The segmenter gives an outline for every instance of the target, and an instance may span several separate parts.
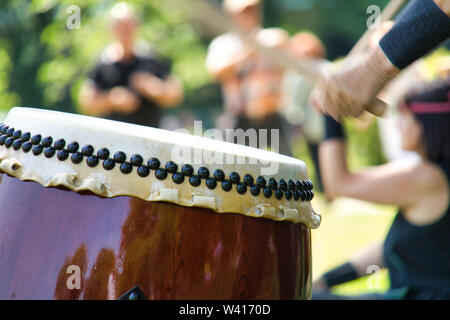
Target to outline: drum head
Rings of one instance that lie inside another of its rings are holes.
[[[30,108],[12,108],[0,129],[0,170],[20,179],[35,181],[46,187],[62,186],[77,192],[88,190],[102,197],[130,196],[149,201],[165,201],[184,206],[208,208],[218,213],[236,213],[248,216],[305,224],[308,228],[316,228],[320,225],[321,217],[313,211],[310,201],[314,195],[312,182],[308,180],[306,166],[301,160],[262,150],[192,135],[84,116]]]

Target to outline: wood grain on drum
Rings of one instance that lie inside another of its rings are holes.
[[[219,214],[207,209],[187,207],[161,202],[148,202],[131,197],[101,198],[90,193],[82,194],[58,188],[46,188],[34,182],[25,182],[0,173],[0,299],[116,299],[137,284],[149,299],[304,299],[310,296],[311,267],[310,230],[300,223],[279,222],[236,214]],[[80,289],[69,289],[66,283],[72,274],[67,272],[69,266],[78,266],[80,273]]]

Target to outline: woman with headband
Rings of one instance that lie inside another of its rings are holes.
[[[368,268],[373,265],[388,268],[391,288],[387,293],[352,297],[358,299],[450,299],[450,189],[449,185],[450,173],[450,77],[449,79],[431,84],[419,92],[412,92],[407,95],[400,107],[399,126],[402,137],[402,147],[406,150],[414,151],[420,156],[420,160],[411,164],[390,163],[355,173],[349,171],[346,164],[346,147],[345,138],[341,125],[328,115],[326,121],[326,137],[320,148],[320,156],[324,187],[330,199],[343,196],[373,202],[398,206],[399,210],[384,242],[374,245],[348,262],[326,273],[315,282],[316,298],[351,298],[335,296],[328,292],[330,287],[367,275]]]

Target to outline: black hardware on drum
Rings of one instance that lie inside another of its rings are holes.
[[[79,152],[80,147],[79,143],[75,141],[68,144],[64,150],[66,143],[64,139],[55,140],[49,136],[43,138],[40,134],[32,135],[28,132],[23,133],[2,123],[0,127],[0,146],[11,147],[17,152],[21,147],[23,152],[27,153],[31,150],[35,157],[43,153],[46,158],[51,158],[56,154],[59,161],[66,161],[72,153],[71,160],[74,164],[80,164],[85,157],[88,167],[96,167],[102,159],[102,165],[105,170],[112,170],[117,162],[120,166],[120,170],[124,175],[132,172],[133,167],[137,167],[137,172],[140,177],[147,177],[151,170],[155,170],[155,177],[160,180],[165,180],[170,172],[174,183],[182,184],[187,176],[190,184],[195,187],[199,186],[204,179],[205,185],[213,191],[220,181],[222,189],[227,192],[231,190],[234,184],[237,192],[244,195],[249,188],[252,196],[258,196],[262,189],[264,197],[269,198],[273,195],[280,201],[284,196],[287,200],[311,201],[314,197],[313,184],[310,180],[287,180],[281,179],[277,182],[275,178],[269,178],[267,182],[263,176],[257,176],[256,181],[251,174],[245,174],[242,180],[238,172],[231,172],[226,180],[226,174],[220,169],[215,170],[211,178],[209,168],[200,167],[195,176],[193,166],[185,163],[178,172],[179,165],[172,161],[168,161],[163,168],[159,159],[153,157],[148,160],[147,165],[143,165],[144,159],[140,154],[133,154],[127,163],[127,155],[121,151],[114,153],[113,158],[109,158],[111,152],[105,147],[100,148],[95,156],[93,146],[88,144],[83,146]]]

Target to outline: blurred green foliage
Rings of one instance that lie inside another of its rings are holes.
[[[88,72],[99,57],[101,51],[112,39],[109,30],[109,9],[119,1],[107,0],[1,0],[0,5],[0,116],[14,105],[34,106],[70,112],[77,112],[77,98],[80,87]],[[203,120],[205,129],[212,126],[215,118],[221,111],[222,99],[220,87],[212,82],[204,67],[207,46],[213,35],[207,26],[191,22],[182,5],[176,3],[189,4],[188,0],[128,0],[130,4],[134,5],[142,21],[141,30],[139,37],[149,43],[159,54],[172,60],[174,73],[182,79],[185,89],[185,99],[181,108],[170,110],[171,115],[178,116],[189,110],[195,118]],[[366,22],[369,16],[366,12],[368,6],[375,3],[371,0],[350,1],[338,0],[264,0],[264,26],[280,26],[292,34],[305,29],[313,31],[324,41],[331,60],[348,52],[363,32],[367,29]],[[376,123],[364,133],[349,127],[350,137],[356,137],[350,152],[356,163],[363,165],[381,163],[383,159],[379,146]],[[67,11],[72,4],[78,6],[81,11],[80,29],[70,29],[65,25],[72,12]],[[379,0],[375,4],[383,7],[389,0]],[[219,4],[221,0],[210,0]]]
[[[367,8],[372,5],[377,5],[382,9],[390,0],[360,0],[356,1],[336,0],[277,0],[275,1],[265,1],[266,5],[265,10],[266,24],[272,26],[278,26],[293,34],[303,29],[309,30],[315,33],[326,45],[328,56],[330,60],[346,55],[361,36],[367,29],[367,20],[371,14],[367,14]]]
[[[30,105],[72,112],[76,110],[77,95],[80,85],[102,50],[111,41],[110,26],[108,16],[109,10],[117,1],[71,0],[4,0],[0,5],[0,108],[7,109],[14,105]],[[143,20],[139,37],[152,45],[158,54],[172,59],[174,71],[182,80],[187,90],[206,84],[209,80],[204,65],[206,45],[192,23],[185,23],[186,17],[178,10],[174,10],[167,1],[151,0],[130,0]],[[68,29],[66,23],[72,12],[66,10],[73,4],[81,9],[80,29]]]

